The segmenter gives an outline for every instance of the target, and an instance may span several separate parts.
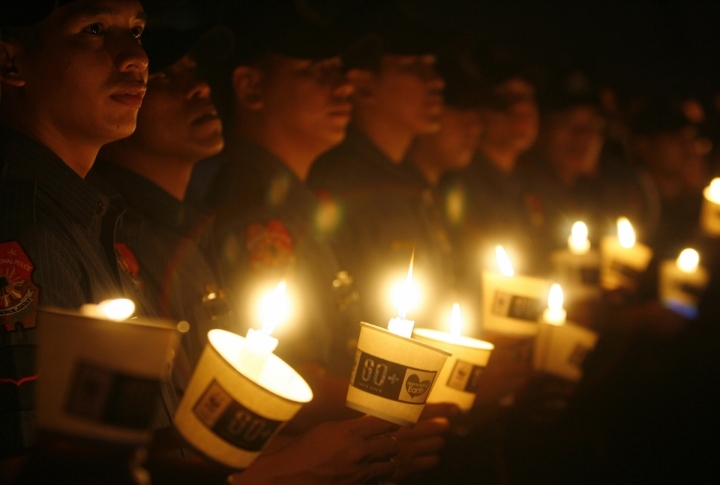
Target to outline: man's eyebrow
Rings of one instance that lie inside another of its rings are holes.
[[[81,2],[78,6],[67,13],[64,21],[74,20],[86,18],[90,18],[104,15],[109,16],[115,16],[119,15],[119,11],[109,6],[98,5],[94,3]],[[147,21],[147,15],[144,10],[139,9],[133,20],[140,20]]]

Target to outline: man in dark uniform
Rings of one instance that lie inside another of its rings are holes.
[[[414,277],[422,290],[422,307],[410,315],[421,326],[437,326],[434,313],[446,290],[454,285],[447,237],[428,218],[422,194],[426,184],[418,175],[401,167],[414,136],[439,131],[444,82],[435,70],[435,35],[424,26],[405,16],[396,2],[364,4],[366,10],[357,15],[362,29],[379,35],[382,40],[382,50],[353,51],[347,56],[348,76],[355,88],[353,120],[345,142],[321,156],[311,169],[308,182],[315,190],[330,197],[341,212],[341,223],[334,235],[334,246],[340,258],[356,279],[361,298],[364,319],[382,327],[397,311],[390,298],[392,283],[405,280],[412,253],[414,253]]]
[[[138,41],[144,27],[145,15],[138,1],[100,0],[94,1],[60,2],[64,5],[55,8],[55,2],[3,2],[1,17],[2,35],[0,42],[0,80],[2,84],[0,127],[0,265],[0,328],[0,448],[4,456],[27,449],[33,442],[33,382],[38,376],[34,361],[35,319],[38,304],[75,309],[82,304],[125,295],[131,284],[126,285],[115,259],[114,230],[123,208],[118,197],[99,180],[88,173],[101,146],[132,133],[145,90],[147,58]]]

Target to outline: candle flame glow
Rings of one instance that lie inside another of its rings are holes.
[[[455,303],[452,308],[450,320],[450,334],[455,337],[461,337],[463,323],[461,310],[459,304]]]
[[[112,320],[121,321],[130,317],[135,311],[135,305],[132,300],[121,298],[123,299],[118,299],[106,300],[98,304],[97,310],[107,318]]]
[[[573,224],[571,231],[571,234],[568,240],[569,250],[575,254],[584,254],[590,249],[590,243],[588,240],[588,229],[586,224],[582,221],[578,221]]]
[[[499,245],[495,247],[496,259],[499,269],[504,276],[510,277],[514,276],[514,270],[509,258],[506,252],[502,246]]]
[[[413,280],[414,251],[413,251],[407,276],[405,280],[396,284],[392,290],[392,299],[398,311],[398,314],[401,319],[405,319],[409,310],[416,308],[419,302],[420,296],[419,288]]]
[[[636,237],[635,232],[629,220],[625,216],[617,219],[618,240],[620,245],[625,248],[631,248],[635,245],[636,241]]]
[[[687,273],[691,273],[696,271],[698,267],[699,263],[699,254],[695,249],[687,248],[682,251],[677,259],[677,265],[680,270]]]
[[[553,284],[549,290],[548,299],[548,308],[552,311],[557,311],[563,309],[564,297],[562,289],[559,284]]]
[[[708,195],[709,200],[717,204],[720,204],[720,178],[714,178],[711,182],[709,186]]]
[[[260,298],[259,305],[259,312],[262,323],[261,331],[268,335],[272,334],[276,327],[288,319],[290,312],[290,301],[286,293],[287,284],[282,280],[272,291],[268,292]]]

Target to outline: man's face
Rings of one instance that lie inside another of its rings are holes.
[[[137,118],[137,128],[130,141],[138,143],[141,149],[163,156],[169,156],[194,163],[204,158],[217,154],[223,148],[222,127],[216,109],[210,99],[210,89],[207,83],[198,79],[196,75],[196,63],[191,57],[186,56],[164,71],[151,74],[148,79],[147,92]]]
[[[342,71],[342,62],[339,57],[315,61],[292,58],[276,54],[271,56],[262,69],[261,96],[266,118],[281,126],[285,134],[301,143],[314,145],[319,154],[344,140],[352,109],[350,98],[354,88],[346,79]]]
[[[440,119],[443,103],[444,80],[438,75],[435,69],[436,58],[432,55],[402,55],[386,54],[381,57],[379,71],[372,74],[373,101],[377,110],[389,121],[396,125],[406,127],[416,135],[433,133],[440,129]]]
[[[604,139],[604,120],[593,106],[579,106],[561,112],[551,113],[544,120],[542,144],[545,159],[556,171],[565,173],[574,177],[581,175],[591,175],[595,173]]]
[[[535,91],[532,85],[519,78],[513,78],[500,85],[495,89],[494,96],[497,106],[482,108],[481,117],[484,126],[483,139],[489,144],[504,149],[514,151],[519,154],[524,152],[531,148],[537,138],[538,128],[538,112],[535,100]]]
[[[481,126],[477,110],[471,109],[460,109],[449,106],[445,106],[440,116],[441,128],[437,133],[417,138],[424,148],[433,152],[433,158],[439,162],[443,171],[460,169],[464,167],[470,162],[477,148],[481,130]]]
[[[51,16],[35,27],[38,36],[37,44],[10,42],[19,76],[24,80],[21,96],[26,109],[37,125],[36,129],[59,133],[68,139],[90,144],[102,144],[128,136],[135,128],[136,117],[144,95],[148,60],[140,44],[140,38],[145,22],[142,8],[138,0],[81,0],[55,9]]]

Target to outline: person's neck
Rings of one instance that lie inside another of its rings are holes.
[[[516,151],[486,143],[481,142],[478,149],[481,154],[501,171],[507,174],[512,173],[518,160],[519,155]]]
[[[257,120],[242,120],[236,128],[236,132],[239,137],[259,145],[282,161],[301,181],[305,181],[309,171],[314,161],[324,150],[314,146],[303,136],[295,137],[281,129],[274,129],[267,124],[261,123]]]
[[[96,141],[87,141],[80,138],[70,139],[62,132],[50,124],[28,120],[23,116],[16,116],[11,113],[2,112],[0,116],[0,124],[20,132],[42,144],[50,150],[83,179],[92,167],[102,144]]]
[[[436,187],[442,174],[442,170],[436,160],[435,156],[432,151],[423,145],[418,137],[409,149],[406,158],[415,165],[429,185],[433,187]]]
[[[176,157],[163,157],[150,152],[137,150],[120,142],[104,147],[100,155],[103,160],[123,167],[151,181],[177,200],[184,201],[195,161],[183,160]]]
[[[364,110],[356,108],[353,120],[353,124],[371,140],[382,153],[386,156],[395,164],[400,164],[404,159],[409,149],[415,134],[412,130],[394,122],[392,119],[372,110]]]

